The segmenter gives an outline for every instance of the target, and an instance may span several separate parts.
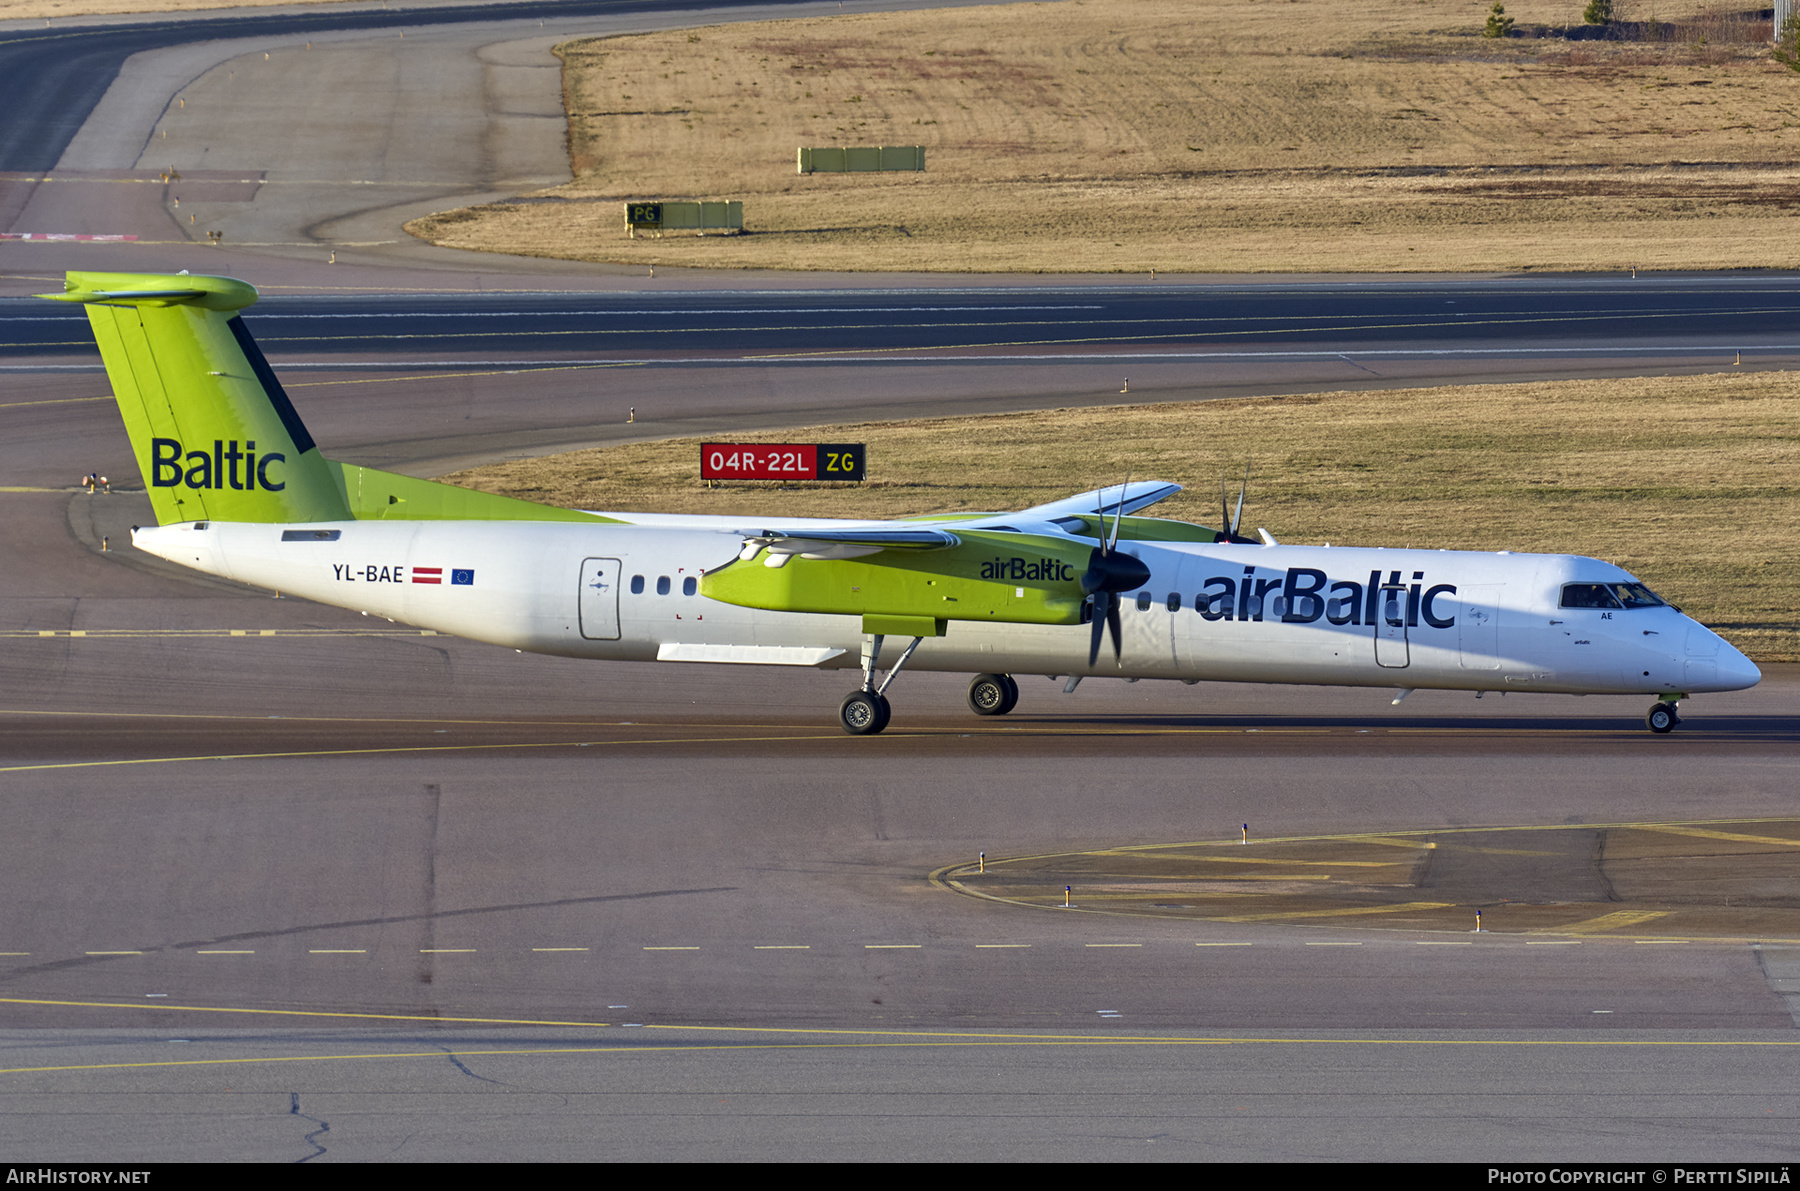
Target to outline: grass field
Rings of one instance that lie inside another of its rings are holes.
[[[1770,58],[1766,25],[1677,0],[1617,6],[1625,17],[1660,11],[1663,29],[1687,39],[1643,44],[1478,36],[1488,6],[1466,0],[1371,0],[1351,6],[1312,0],[1066,0],[1055,3],[781,21],[563,44],[574,184],[537,195],[414,221],[412,232],[447,245],[595,260],[732,267],[1011,271],[1235,271],[1705,268],[1792,264],[1782,233],[1800,194],[1800,78]],[[653,198],[743,198],[747,235],[626,240],[620,203]],[[925,144],[924,174],[796,175],[798,145]],[[1522,29],[1580,24],[1581,0],[1522,0],[1507,7]]]
[[[1217,526],[1220,480],[1253,468],[1245,520],[1288,542],[1579,553],[1621,564],[1761,661],[1800,660],[1800,544],[1792,531],[1800,516],[1800,407],[1792,374],[1763,374],[1470,386],[1363,393],[1342,393],[823,427],[746,437],[749,441],[867,441],[871,479],[867,484],[804,489],[739,483],[707,489],[698,479],[698,441],[681,440],[573,453],[488,467],[446,477],[455,483],[552,504],[598,509],[789,516],[891,517],[954,511],[1012,510],[1133,477],[1175,480],[1190,487],[1150,512]]]

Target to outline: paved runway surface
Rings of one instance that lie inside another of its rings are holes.
[[[1747,350],[1756,358],[1800,356],[1800,279],[1786,273],[1743,277],[1709,274],[1636,281],[1609,278],[1320,280],[1201,285],[1120,283],[992,289],[926,285],[894,289],[596,294],[561,293],[269,296],[249,315],[270,356],[307,360],[369,353],[431,360],[643,359],[940,359],[942,354],[1008,362],[1079,362],[1092,350],[1118,360],[1176,363],[1342,360],[1348,355],[1388,364],[1416,357],[1556,361],[1628,357],[1644,363],[1690,356]],[[0,359],[94,355],[83,312],[29,301],[0,310]]]
[[[852,741],[831,723],[844,675],[583,663],[519,655],[184,574],[123,545],[149,511],[141,493],[79,494],[77,476],[134,474],[117,415],[66,320],[7,324],[0,445],[0,1151],[32,1159],[852,1158],[1790,1160],[1796,1147],[1800,949],[1785,939],[1679,941],[1622,920],[1571,934],[1522,933],[1491,903],[1484,933],[1351,924],[1331,917],[1172,921],[976,901],[929,878],[969,859],[1202,840],[1470,826],[1792,818],[1800,675],[1778,666],[1757,690],[1691,701],[1675,735],[1651,737],[1640,700],[1417,694],[1397,709],[1379,692],[1088,682],[1070,697],[1039,679],[1001,724],[968,716],[956,676],[903,675],[889,734]],[[1350,293],[1317,280],[1145,295],[1120,287],[971,280],[905,294],[836,292],[817,278],[769,278],[732,292],[713,279],[564,270],[549,296],[470,297],[540,285],[502,259],[482,273],[431,249],[412,274],[227,248],[12,243],[0,248],[6,294],[32,292],[63,267],[189,267],[244,274],[283,297],[251,314],[315,434],[336,457],[430,474],[463,463],[596,441],[876,416],[1115,400],[1118,364],[1129,357],[1133,389],[1185,398],[1274,387],[1404,384],[1426,375],[1639,374],[1787,361],[1788,279],[1575,283],[1402,282]],[[84,218],[140,210],[146,187],[95,188]]]

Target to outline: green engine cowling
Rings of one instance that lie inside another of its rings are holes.
[[[889,549],[860,558],[814,559],[792,554],[779,566],[768,565],[769,554],[734,561],[703,576],[701,594],[723,602],[767,610],[861,616],[864,632],[939,637],[950,620],[1071,625],[1081,623],[1086,596],[1079,584],[1091,550],[1089,545],[1028,534],[957,530],[958,546],[924,550]]]

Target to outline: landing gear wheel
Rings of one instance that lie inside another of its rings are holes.
[[[1654,734],[1665,734],[1671,732],[1680,721],[1675,705],[1665,702],[1658,702],[1651,707],[1646,716],[1646,725]]]
[[[853,735],[865,735],[876,734],[885,729],[891,717],[891,708],[887,700],[881,695],[859,690],[845,697],[840,706],[840,724],[847,733]]]
[[[1016,706],[1019,695],[1017,684],[1009,675],[977,674],[969,685],[967,699],[970,709],[979,716],[997,716],[1007,714]]]

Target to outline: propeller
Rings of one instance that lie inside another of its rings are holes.
[[[1220,542],[1239,544],[1256,544],[1258,540],[1245,537],[1238,533],[1250,472],[1250,466],[1247,462],[1243,481],[1235,511],[1230,511],[1228,491],[1225,481],[1221,479],[1221,530],[1216,540]]]
[[[1118,593],[1139,587],[1149,579],[1150,571],[1142,561],[1130,555],[1118,553],[1116,546],[1123,515],[1123,507],[1130,476],[1121,491],[1110,538],[1105,532],[1103,499],[1098,511],[1102,543],[1091,551],[1088,566],[1081,578],[1082,591],[1092,599],[1093,611],[1089,661],[1090,668],[1096,663],[1104,633],[1110,632],[1116,663],[1122,663],[1122,633]]]

